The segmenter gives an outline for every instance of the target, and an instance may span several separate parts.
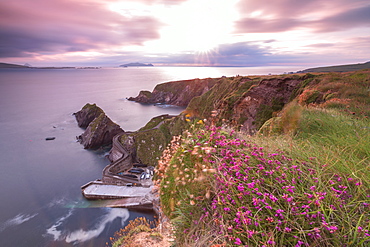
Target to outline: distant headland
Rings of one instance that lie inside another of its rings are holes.
[[[45,67],[34,67],[28,64],[22,65],[13,64],[5,63],[0,63],[0,69],[99,69],[102,67],[74,67],[70,66],[58,67],[51,66]]]
[[[0,68],[30,68],[30,66],[26,66],[14,64],[2,63],[0,63]]]
[[[319,67],[306,69],[302,71],[298,71],[297,73],[304,73],[323,72],[347,72],[365,69],[370,69],[370,61],[367,61],[369,62],[355,64],[339,65],[335,66]]]
[[[148,64],[142,63],[127,63],[129,64],[125,64],[118,66],[121,67],[142,67],[149,66],[153,66],[153,64],[149,63]]]

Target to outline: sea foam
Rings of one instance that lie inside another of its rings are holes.
[[[6,229],[6,228],[14,226],[19,225],[27,221],[28,221],[38,215],[37,213],[35,214],[19,214],[12,218],[1,224],[0,225],[0,232]]]

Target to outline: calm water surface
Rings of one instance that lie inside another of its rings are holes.
[[[86,151],[74,138],[84,131],[78,127],[72,114],[80,109],[87,103],[95,103],[103,109],[109,117],[126,131],[139,129],[153,117],[162,114],[178,114],[182,109],[174,107],[147,106],[128,101],[125,97],[136,96],[140,90],[152,90],[156,84],[172,80],[241,75],[280,73],[291,70],[280,67],[260,68],[160,67],[122,68],[81,70],[73,69],[60,70],[14,69],[0,70],[0,146],[1,150],[0,169],[0,245],[4,247],[55,246],[103,246],[116,231],[127,224],[129,220],[142,215],[153,220],[153,214],[120,209],[100,208],[98,202],[84,200],[79,187],[87,182],[101,177],[102,169],[107,165],[106,150]],[[52,141],[46,141],[45,137],[57,137]]]

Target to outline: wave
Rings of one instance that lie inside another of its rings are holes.
[[[117,208],[113,208],[109,210],[108,214],[104,215],[99,222],[97,222],[91,230],[85,230],[81,229],[74,231],[70,233],[66,236],[65,241],[68,243],[77,243],[84,242],[91,239],[99,236],[104,230],[107,225],[112,222],[117,218],[121,218],[121,223],[123,226],[129,217],[129,212],[127,209]]]
[[[36,214],[19,214],[17,215],[13,218],[8,220],[0,225],[0,232],[1,232],[7,228],[10,227],[14,226],[19,225],[27,221],[28,221],[38,215],[38,213],[34,213]]]
[[[46,230],[46,233],[52,236],[53,236],[54,241],[56,241],[60,240],[62,233],[63,232],[57,229],[66,219],[67,219],[73,214],[74,208],[71,208],[66,215],[59,218],[55,224]]]
[[[60,198],[55,198],[46,205],[47,208],[50,208],[64,205],[65,203],[66,205],[66,198],[64,197]]]

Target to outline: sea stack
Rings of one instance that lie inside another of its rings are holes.
[[[102,109],[98,107],[94,104],[92,105],[88,104],[83,107],[82,110],[74,114],[78,123],[80,127],[86,126],[88,124],[86,129],[84,133],[77,137],[78,141],[83,145],[85,149],[96,149],[103,146],[111,144],[114,136],[121,133],[124,133],[124,131],[106,115]],[[96,116],[99,112],[100,114]]]
[[[95,104],[91,104],[87,103],[81,110],[73,114],[75,116],[79,127],[83,128],[87,128],[90,123],[102,113],[104,113],[104,111],[99,107]]]

